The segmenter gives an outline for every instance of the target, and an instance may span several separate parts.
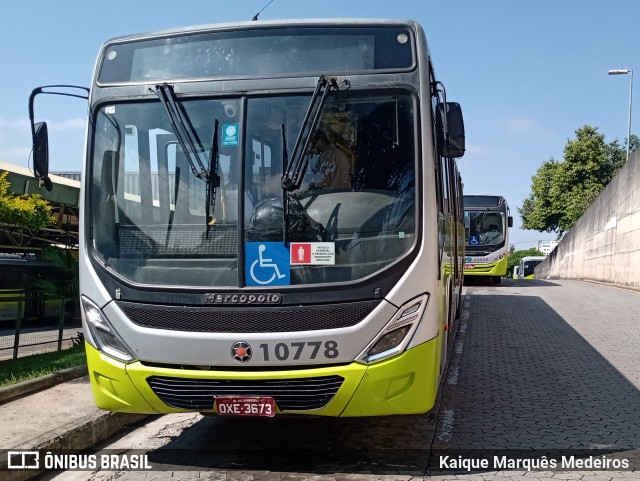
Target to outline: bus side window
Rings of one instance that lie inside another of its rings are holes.
[[[444,213],[449,214],[453,213],[450,205],[451,199],[450,185],[449,178],[449,161],[451,160],[443,157],[441,159],[441,168],[443,199],[443,209]]]
[[[126,125],[124,131],[125,131],[124,142],[124,181],[122,189],[124,201],[123,206],[126,216],[135,223],[139,222],[141,217],[140,213],[141,201],[140,174],[140,166],[139,143],[138,131],[135,125]]]
[[[150,146],[155,145],[155,152],[151,150],[152,188],[154,207],[154,218],[161,223],[169,223],[172,218],[175,214],[175,199],[178,186],[179,178],[176,174],[176,157],[177,141],[174,135],[162,130],[149,131],[150,139]],[[153,138],[156,142],[151,142]]]
[[[437,154],[437,150],[434,144],[434,156],[435,160],[434,165],[434,176],[436,191],[437,204],[439,213],[445,213],[444,202],[444,186],[443,179],[444,175],[442,171],[442,159]]]
[[[117,197],[117,182],[119,166],[119,156],[117,151],[113,150],[104,150],[100,172],[100,182],[96,183],[95,195],[94,199],[99,215],[100,221],[93,224],[94,234],[94,239],[99,239],[99,243],[95,246],[109,257],[115,257],[117,253],[116,225],[121,224],[120,215]]]
[[[252,141],[252,160],[250,165],[251,175],[247,175],[247,190],[253,195],[256,202],[268,196],[273,196],[278,194],[278,192],[273,192],[269,180],[273,174],[272,163],[272,151],[270,146],[261,139],[255,138]]]

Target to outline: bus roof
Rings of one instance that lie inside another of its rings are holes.
[[[321,18],[313,19],[310,18],[306,19],[279,19],[205,24],[132,34],[122,36],[114,37],[105,42],[105,45],[112,42],[116,42],[146,38],[169,36],[182,33],[192,33],[205,32],[213,30],[221,30],[244,29],[249,28],[254,29],[278,27],[312,26],[316,25],[321,26],[343,26],[347,25],[360,26],[374,25],[379,26],[405,26],[413,28],[421,28],[417,22],[413,20],[389,19],[359,18]]]
[[[542,261],[543,260],[547,257],[545,256],[526,256],[521,259],[521,262],[533,261],[540,260]]]

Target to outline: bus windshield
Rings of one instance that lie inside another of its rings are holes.
[[[281,270],[288,270],[284,283],[303,284],[354,281],[375,273],[407,254],[415,243],[416,196],[415,99],[409,92],[398,90],[346,91],[328,97],[307,147],[308,164],[299,189],[285,193],[281,184],[285,149],[290,152],[309,103],[309,95],[292,95],[271,97],[179,99],[179,106],[202,152],[201,158],[216,160],[219,185],[214,185],[207,210],[206,181],[197,174],[184,152],[160,101],[109,103],[100,105],[94,114],[93,149],[90,162],[91,248],[101,263],[117,275],[135,284],[237,287],[249,282],[246,267],[251,263],[258,244],[292,242],[313,243],[325,253],[310,260],[273,260]],[[218,155],[210,156],[214,125],[218,125]]]
[[[464,210],[465,234],[465,243],[467,247],[496,246],[505,242],[505,227],[506,229],[505,215],[503,211],[485,209],[483,210]]]
[[[538,259],[534,260],[528,260],[523,262],[523,269],[522,273],[521,273],[523,277],[527,277],[533,275],[534,273],[535,267],[541,263],[542,261],[541,259]]]

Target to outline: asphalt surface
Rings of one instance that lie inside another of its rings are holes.
[[[98,445],[99,452],[131,456],[144,454],[154,469],[134,472],[123,469],[72,471],[48,474],[40,479],[71,480],[205,479],[249,481],[411,480],[420,479],[477,481],[555,479],[592,481],[640,479],[640,293],[583,282],[506,280],[499,286],[475,284],[468,286],[455,344],[441,392],[442,398],[436,411],[425,415],[374,419],[326,419],[320,418],[228,419],[190,414],[150,417]],[[41,422],[60,404],[67,404],[65,419],[81,417],[92,426],[91,400],[83,379],[59,386],[78,390],[57,400],[45,390],[35,409],[19,420],[21,408],[17,401],[0,406],[1,445],[13,449],[16,438],[5,429],[8,411],[14,411],[16,429]],[[542,456],[572,459],[626,460],[632,464],[630,469],[529,469],[521,464],[512,469],[478,468],[469,473],[464,469],[440,469],[438,455],[511,460],[540,460]],[[29,446],[29,438],[38,434],[37,429],[26,435],[21,446]]]

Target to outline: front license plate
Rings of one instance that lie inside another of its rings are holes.
[[[275,417],[276,407],[275,399],[271,397],[238,397],[227,396],[223,397],[217,397],[215,400],[216,413],[221,416],[247,416],[270,417]]]

